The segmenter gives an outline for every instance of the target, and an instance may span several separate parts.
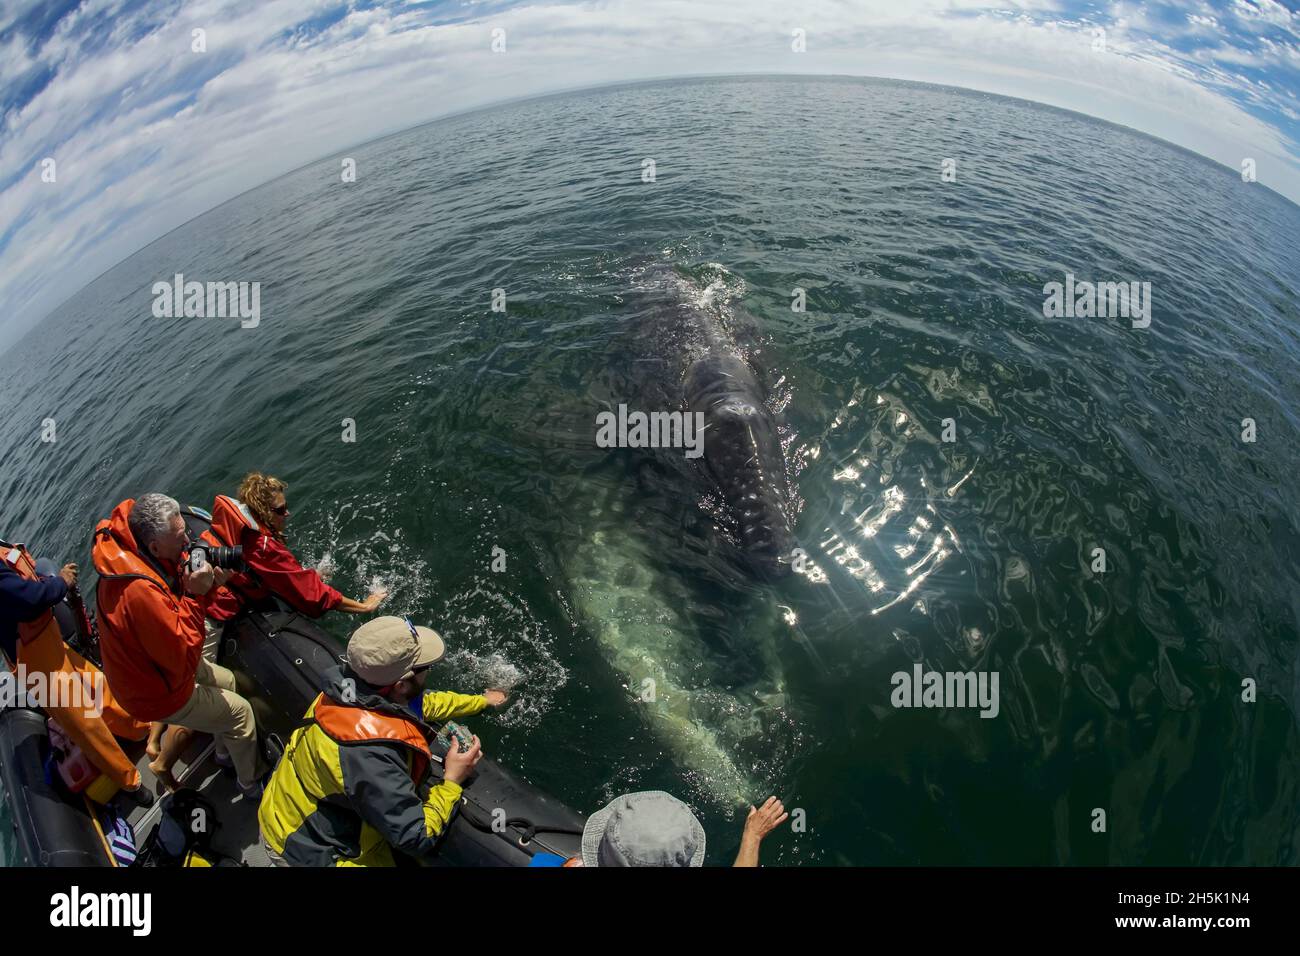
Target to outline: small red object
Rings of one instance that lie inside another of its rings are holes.
[[[101,773],[85,755],[77,744],[70,739],[59,724],[54,718],[49,718],[47,724],[51,747],[55,753],[56,765],[63,782],[72,793],[80,793],[93,783]]]

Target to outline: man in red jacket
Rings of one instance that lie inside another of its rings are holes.
[[[122,706],[139,720],[157,721],[215,735],[218,763],[233,764],[242,792],[251,799],[261,795],[255,717],[247,700],[237,693],[233,672],[204,659],[205,616],[212,587],[225,583],[227,572],[208,566],[192,574],[182,563],[189,542],[178,502],[165,495],[153,493],[118,504],[111,518],[98,523],[91,557],[100,576],[97,588],[103,668],[109,684]]]

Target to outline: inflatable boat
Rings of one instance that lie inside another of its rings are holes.
[[[60,866],[117,866],[97,805],[83,795],[71,793],[49,768],[50,738],[45,715],[36,708],[17,706],[0,710],[0,776],[16,836],[18,859],[7,860],[9,865]],[[234,671],[256,714],[264,754],[272,765],[309,705],[324,686],[324,674],[342,661],[336,643],[310,619],[280,606],[245,613],[226,625],[218,662]],[[441,837],[434,864],[450,866],[529,866],[535,854],[546,853],[568,858],[580,855],[583,817],[486,756],[464,786],[461,802]],[[217,810],[217,828],[213,843],[223,858],[246,865],[270,865],[259,839],[255,804],[240,796],[232,775],[215,764],[212,737],[195,733],[195,739],[173,772],[183,788],[198,790]],[[147,809],[135,807],[127,817],[138,845],[142,847],[164,813],[160,800]],[[146,787],[161,795],[165,790],[149,769],[143,743],[124,744],[140,771]],[[183,512],[193,535],[205,527],[206,512],[194,507]],[[434,775],[440,775],[445,748],[433,740]]]

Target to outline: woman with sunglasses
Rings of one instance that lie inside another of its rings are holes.
[[[352,600],[326,584],[317,571],[303,567],[287,546],[285,531],[290,512],[285,495],[288,484],[277,478],[253,471],[242,480],[237,500],[219,494],[214,502],[212,532],[220,545],[242,545],[246,570],[232,576],[223,591],[211,602],[209,616],[217,625],[225,625],[247,602],[262,603],[270,594],[278,597],[302,614],[317,619],[330,609],[360,614],[373,612],[388,594],[382,589],[372,593],[363,601]]]

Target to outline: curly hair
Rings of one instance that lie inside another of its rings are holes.
[[[262,528],[278,539],[284,536],[276,530],[271,519],[274,495],[287,490],[287,483],[277,478],[253,471],[244,477],[238,492],[239,500],[244,503]]]

